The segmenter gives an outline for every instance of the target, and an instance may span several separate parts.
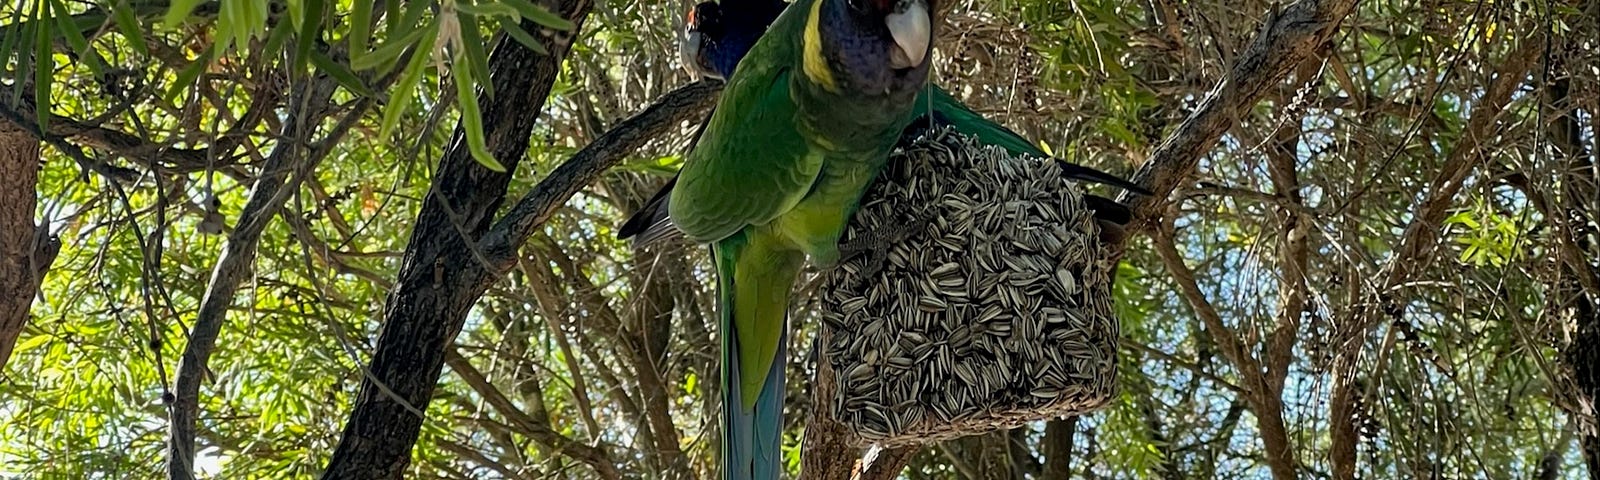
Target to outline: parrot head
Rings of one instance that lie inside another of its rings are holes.
[[[697,4],[686,14],[684,35],[680,37],[679,54],[685,68],[694,77],[724,80],[731,76],[738,63],[788,5],[784,0],[730,0],[727,5],[712,1],[703,1]]]
[[[874,93],[913,92],[926,80],[933,41],[932,0],[815,0],[808,17],[804,37],[803,59],[805,72],[810,79],[828,89]]]
[[[680,40],[679,49],[680,59],[685,69],[695,78],[707,78],[724,79],[725,77],[714,68],[711,59],[722,33],[721,8],[716,2],[708,1],[695,5],[688,13],[685,19],[685,34]]]

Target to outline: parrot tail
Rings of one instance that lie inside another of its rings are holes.
[[[1105,220],[1117,225],[1124,225],[1132,220],[1132,212],[1128,207],[1112,199],[1091,194],[1085,194],[1083,197],[1087,207],[1093,211],[1096,219]]]
[[[721,384],[723,391],[722,446],[723,480],[779,480],[782,472],[782,439],[787,333],[786,316],[788,295],[805,258],[802,253],[770,248],[769,244],[742,232],[713,245],[712,254],[718,275],[719,311],[722,355]]]
[[[633,239],[632,245],[636,249],[662,241],[681,237],[682,234],[671,221],[667,207],[670,196],[679,176],[676,174],[664,185],[636,212],[618,229],[617,236],[619,240]],[[692,151],[710,123],[711,114],[715,112],[714,106],[701,122],[689,143],[688,150]]]
[[[634,248],[639,248],[682,235],[672,223],[667,208],[669,197],[678,178],[676,174],[651,197],[643,207],[632,215],[617,231],[618,240],[627,240],[631,238]]]

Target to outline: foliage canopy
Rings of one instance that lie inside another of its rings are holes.
[[[930,446],[911,459],[903,478],[1190,477],[1375,477],[1574,478],[1597,475],[1593,378],[1584,381],[1582,334],[1599,336],[1594,158],[1600,154],[1600,2],[1362,1],[1318,54],[1241,116],[1145,233],[1131,242],[1118,273],[1117,302],[1124,337],[1120,397],[1102,413]],[[221,330],[200,387],[196,473],[213,478],[308,478],[328,465],[374,347],[414,223],[444,152],[463,140],[479,163],[499,170],[476,98],[510,95],[488,83],[493,46],[512,41],[549,56],[548,38],[576,34],[542,110],[509,191],[522,193],[629,115],[689,81],[675,62],[683,2],[603,1],[584,19],[566,19],[544,1],[148,0],[25,0],[0,6],[1,142],[38,145],[35,218],[62,243],[0,374],[0,477],[142,478],[163,476],[175,375],[218,263],[256,184],[282,149],[308,156],[273,205]],[[712,294],[703,252],[687,246],[637,252],[614,239],[613,228],[675,170],[694,124],[682,121],[571,198],[516,253],[516,265],[479,299],[449,354],[406,476],[418,478],[592,478],[600,474],[562,442],[594,447],[626,478],[714,478],[716,370]],[[1141,165],[1220,80],[1279,4],[1265,1],[950,1],[938,45],[938,82],[1064,159],[1122,173]],[[798,305],[796,357],[807,358],[817,323]],[[814,360],[794,362],[790,391],[802,393]],[[790,464],[798,471],[801,415],[791,414]],[[0,164],[20,151],[0,144]]]

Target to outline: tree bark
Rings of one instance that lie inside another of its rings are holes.
[[[533,126],[577,32],[556,32],[538,37],[548,54],[539,54],[503,36],[490,55],[490,80],[498,95],[492,100],[479,93],[486,144],[507,171],[493,172],[473,159],[466,143],[463,127],[458,125],[414,225],[398,276],[385,305],[384,320],[376,346],[338,445],[322,479],[402,479],[444,362],[446,351],[462,327],[466,314],[494,279],[478,241],[489,230],[493,215],[503,202],[512,174],[526,153]],[[589,0],[560,0],[550,11],[581,26],[593,5]],[[522,27],[531,31],[547,30],[526,20]],[[601,471],[602,476],[615,477],[617,473]]]
[[[1080,417],[1073,416],[1065,418],[1047,421],[1043,441],[1043,452],[1044,464],[1041,479],[1067,479],[1072,478],[1072,460],[1074,441],[1077,429],[1077,425]]]
[[[1135,216],[1128,233],[1152,231],[1158,224],[1174,190],[1191,180],[1200,161],[1208,150],[1253,107],[1265,93],[1305,59],[1314,58],[1322,45],[1330,39],[1341,22],[1354,8],[1355,0],[1303,0],[1285,7],[1267,20],[1260,33],[1236,59],[1226,78],[1211,91],[1197,108],[1156,149],[1134,175],[1133,181],[1153,192],[1153,196],[1140,197],[1127,191],[1118,200],[1134,207]]]
[[[59,242],[50,237],[47,225],[35,225],[36,187],[40,165],[40,140],[32,133],[12,122],[0,120],[0,372],[5,366],[30,316],[29,311],[44,275],[59,249]],[[10,109],[26,116],[33,116],[33,109],[25,105]]]
[[[1549,124],[1549,137],[1555,153],[1554,163],[1564,174],[1560,180],[1565,190],[1560,198],[1559,211],[1544,211],[1546,217],[1557,218],[1565,237],[1558,240],[1563,273],[1553,289],[1562,304],[1568,306],[1565,320],[1566,340],[1561,346],[1560,358],[1572,376],[1572,394],[1580,449],[1591,479],[1600,480],[1600,422],[1596,421],[1600,398],[1600,265],[1594,260],[1600,257],[1600,246],[1593,241],[1600,236],[1591,223],[1600,217],[1600,172],[1595,158],[1600,155],[1600,142],[1591,150],[1582,143],[1584,126],[1575,113],[1578,106],[1572,79],[1578,70],[1565,61],[1557,61],[1545,72],[1546,108],[1553,119]],[[1600,120],[1592,120],[1590,135],[1600,134]],[[1590,2],[1591,13],[1600,13],[1600,2]],[[1560,465],[1558,460],[1543,470],[1554,473]],[[1575,33],[1572,38],[1583,38],[1581,33]],[[1587,31],[1596,31],[1592,23]],[[1591,95],[1600,92],[1580,92]]]
[[[329,77],[299,82],[301,89],[293,98],[299,100],[284,126],[282,134],[286,140],[279,142],[257,176],[237,223],[224,245],[214,268],[178,365],[169,417],[166,466],[169,480],[196,479],[193,469],[195,453],[195,428],[199,417],[200,389],[208,370],[207,365],[238,289],[250,272],[261,236],[268,224],[275,218],[290,195],[338,140],[338,133],[331,134],[317,151],[305,146],[323,119],[336,85]],[[361,114],[344,121],[344,129]]]
[[[490,222],[504,199],[511,176],[525,153],[533,124],[546,99],[576,32],[552,32],[539,38],[548,55],[534,53],[513,40],[500,40],[490,57],[490,79],[499,95],[492,100],[480,97],[488,149],[508,170],[500,173],[486,169],[471,158],[459,125],[419,213],[399,273],[385,305],[384,322],[349,419],[323,478],[400,478],[406,468],[448,348],[462,328],[467,312],[488,287],[515,265],[517,250],[562,204],[637,147],[709,109],[721,85],[703,82],[680,87],[620,124],[556,168],[497,221]],[[592,6],[588,0],[561,0],[547,8],[581,26]],[[617,469],[595,466],[602,478],[618,478]],[[524,23],[525,29],[541,29],[536,24]]]

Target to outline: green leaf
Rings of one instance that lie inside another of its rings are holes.
[[[541,25],[554,29],[564,31],[573,31],[577,26],[572,22],[555,14],[542,6],[535,4],[528,0],[501,0],[505,3],[519,11],[523,17]]]
[[[163,96],[164,101],[172,102],[183,89],[193,85],[196,80],[205,70],[213,59],[218,48],[219,43],[212,43],[190,65],[178,72],[174,82]]]
[[[54,62],[51,44],[51,33],[48,23],[41,22],[35,30],[34,48],[34,88],[37,124],[40,131],[46,131],[50,115],[50,92],[54,69]],[[45,3],[41,2],[38,6],[38,18],[42,19],[48,14]]]
[[[5,31],[4,37],[0,39],[0,64],[7,63],[12,57],[14,50],[19,47],[19,38],[31,38],[31,32],[34,22],[22,22],[24,9],[18,8],[13,10]],[[25,77],[25,73],[22,69],[25,63],[26,54],[18,54],[17,78]]]
[[[347,67],[335,61],[320,51],[314,49],[309,52],[310,60],[317,69],[332,76],[340,85],[353,92],[368,97],[377,97],[376,93],[369,88]]]
[[[520,27],[519,22],[503,18],[499,20],[504,32],[530,50],[540,54],[549,54],[548,50],[530,34],[525,30]]]
[[[353,63],[366,54],[369,47],[369,41],[371,34],[372,13],[373,1],[354,1],[352,14],[348,20],[350,27],[347,37],[349,44],[349,55]]]
[[[89,43],[73,20],[73,16],[67,6],[60,0],[49,0],[48,5],[53,12],[52,16],[67,43],[80,63],[87,67],[95,76],[99,76],[103,71],[98,56],[89,50]]]
[[[459,15],[461,27],[460,29],[467,59],[471,64],[475,77],[485,79],[482,83],[485,96],[492,99],[494,95],[492,82],[487,81],[489,73],[488,58],[485,48],[485,43],[481,35],[480,28],[476,15],[460,11]]]
[[[389,31],[388,38],[395,38],[403,35],[413,29],[415,25],[419,24],[423,14],[432,10],[433,4],[433,0],[411,0],[408,4],[402,18],[396,23],[393,16],[390,17]]]
[[[48,335],[33,335],[18,343],[17,343],[13,351],[19,353],[21,353],[29,351],[46,344],[53,338]]]
[[[148,47],[145,41],[142,25],[133,11],[128,5],[129,0],[116,1],[113,7],[113,17],[121,33],[133,50],[142,56],[148,56]]]
[[[416,46],[400,78],[390,90],[390,98],[383,111],[380,126],[380,138],[387,138],[401,116],[409,106],[421,78],[427,67],[438,26],[436,21],[425,28],[423,37]]]
[[[392,37],[399,23],[397,20],[402,17],[402,8],[407,2],[395,1],[385,1],[384,6],[385,31],[386,36]]]
[[[458,105],[461,111],[460,119],[465,131],[469,148],[475,160],[487,168],[497,172],[506,172],[505,167],[487,151],[481,118],[471,76],[465,64],[459,64],[452,67],[452,76],[456,85]]]
[[[244,38],[253,38],[266,30],[269,16],[269,11],[268,0],[237,0],[244,2],[246,18],[246,22],[243,26]]]
[[[416,43],[418,38],[424,33],[424,29],[416,29],[411,31],[403,37],[389,42],[368,54],[361,57],[358,61],[352,57],[351,68],[357,70],[368,70],[386,64],[399,56],[408,47]]]
[[[175,28],[183,23],[192,12],[194,8],[198,6],[201,0],[173,0],[171,3],[162,23],[166,28]],[[224,0],[225,3],[229,0]]]
[[[1456,224],[1460,224],[1465,226],[1470,229],[1475,229],[1480,228],[1480,224],[1473,216],[1471,212],[1463,211],[1451,215],[1445,219],[1443,223],[1447,225]]]
[[[484,17],[508,17],[519,18],[521,15],[518,10],[510,6],[500,3],[493,3],[475,4],[462,2],[455,5],[455,9],[459,12],[465,12]]]
[[[324,0],[308,0],[303,4],[304,10],[301,16],[301,26],[296,45],[296,50],[294,58],[294,72],[300,72],[304,71],[308,53],[312,50],[312,45],[319,35],[324,8]]]
[[[283,46],[288,40],[291,34],[295,32],[295,25],[289,22],[279,22],[272,29],[268,37],[264,50],[268,52],[280,52]]]
[[[243,22],[235,1],[224,1],[219,8],[217,19],[213,27],[215,34],[212,45],[220,45],[220,51],[226,51],[236,37],[237,25]]]

